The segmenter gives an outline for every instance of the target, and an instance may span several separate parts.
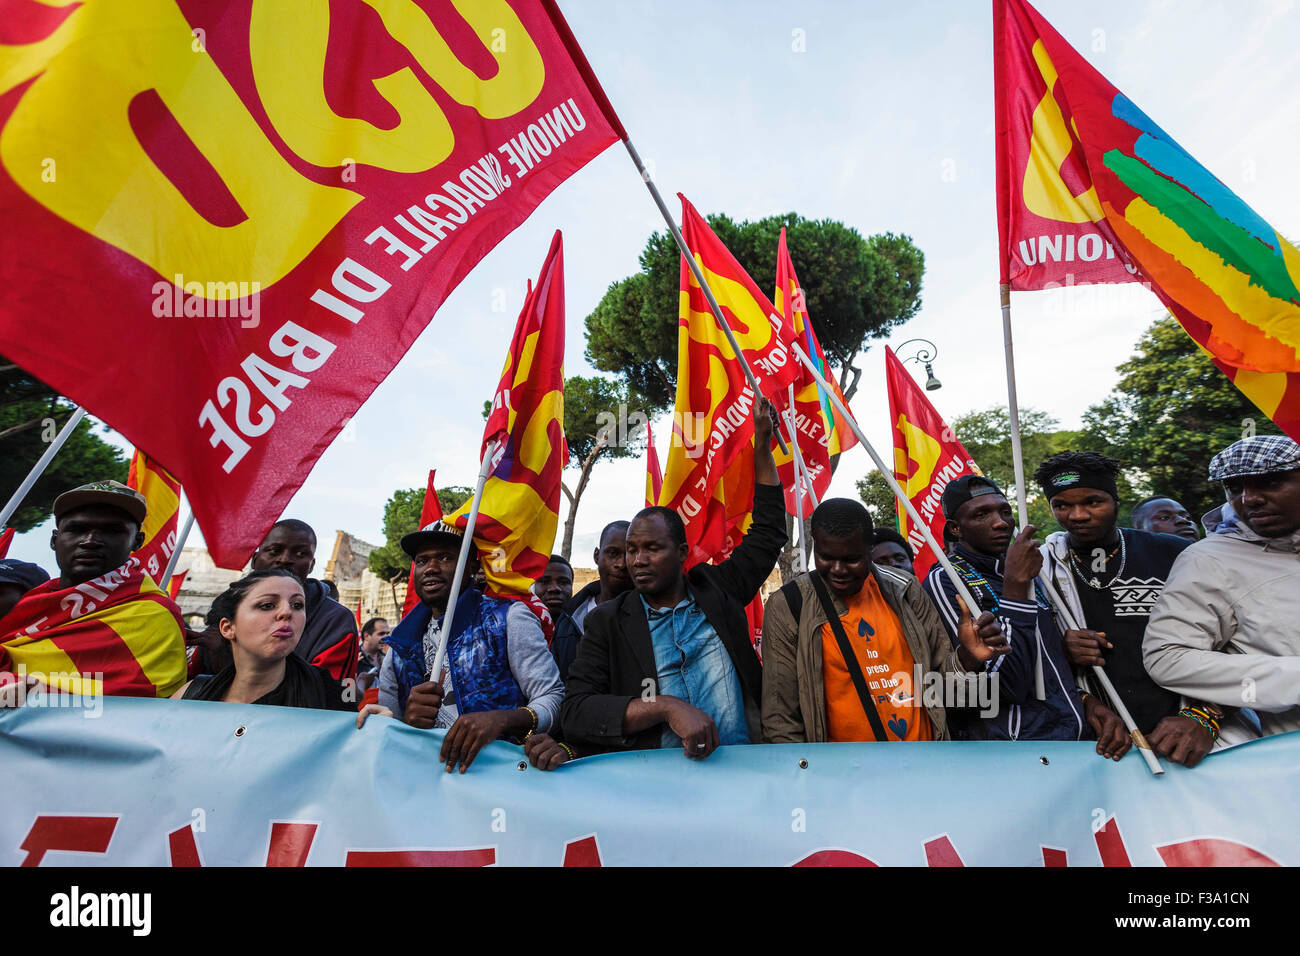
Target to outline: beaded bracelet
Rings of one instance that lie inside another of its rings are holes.
[[[1190,707],[1185,707],[1179,712],[1179,716],[1189,718],[1193,720],[1202,726],[1211,733],[1213,740],[1217,741],[1220,732],[1218,724],[1211,716],[1196,708]]]
[[[577,758],[575,752],[566,744],[561,742],[557,744],[567,755],[569,760],[576,760]]]

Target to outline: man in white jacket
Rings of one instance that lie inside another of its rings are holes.
[[[1222,482],[1235,520],[1227,523],[1214,513],[1206,516],[1205,527],[1218,530],[1180,554],[1153,612],[1143,640],[1144,663],[1153,680],[1170,691],[1225,706],[1253,708],[1258,714],[1264,735],[1300,729],[1300,445],[1286,436],[1254,436],[1236,442],[1214,457],[1209,468],[1209,480]]]

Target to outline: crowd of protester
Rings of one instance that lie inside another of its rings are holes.
[[[185,629],[178,609],[130,556],[141,544],[146,500],[119,482],[97,482],[66,492],[53,503],[55,578],[31,563],[0,559],[0,706],[16,706],[29,691],[159,697],[338,710],[401,721],[414,728],[446,730],[439,755],[447,770],[465,772],[485,745],[499,739],[522,745],[531,764],[545,770],[596,753],[669,747],[699,760],[725,745],[830,741],[1089,740],[1103,757],[1121,759],[1134,743],[1123,713],[1157,753],[1191,768],[1213,749],[1300,728],[1300,447],[1282,436],[1247,436],[1214,456],[1207,474],[1224,489],[1225,503],[1203,517],[1203,537],[1177,498],[1160,493],[1133,504],[1130,527],[1120,527],[1119,462],[1095,452],[1062,452],[1039,464],[1033,476],[1061,529],[1039,540],[1034,526],[1018,529],[1010,502],[995,482],[980,476],[958,477],[941,492],[945,552],[977,607],[968,608],[948,573],[938,564],[918,580],[911,544],[893,529],[876,528],[862,503],[840,497],[823,501],[810,516],[813,569],[795,575],[765,602],[760,658],[746,611],[777,564],[787,539],[783,494],[771,451],[771,408],[762,401],[755,416],[753,523],[724,562],[689,566],[686,528],[676,511],[654,506],[605,526],[593,554],[598,578],[576,593],[571,563],[555,554],[526,601],[489,594],[473,555],[460,594],[451,593],[464,530],[438,521],[402,537],[419,603],[397,624],[375,617],[361,625],[312,574],[315,532],[295,518],[278,521],[251,559],[251,571],[214,600],[203,630]],[[921,693],[933,676],[945,694]],[[451,634],[441,625],[454,606]]]

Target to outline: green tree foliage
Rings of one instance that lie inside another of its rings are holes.
[[[856,485],[858,493],[871,515],[873,523],[876,527],[898,529],[896,500],[886,481],[878,471],[873,470],[864,477],[857,480]]]
[[[980,411],[973,411],[957,417],[951,423],[954,433],[984,474],[1002,488],[1015,509],[1017,492],[1015,478],[1009,411],[1006,406],[996,406]],[[1032,479],[1033,471],[1040,463],[1061,451],[1068,450],[1078,451],[1091,450],[1079,446],[1079,431],[1056,430],[1058,422],[1045,412],[1023,406],[1019,410],[1022,452],[1026,476],[1026,492],[1029,520],[1038,529],[1040,537],[1058,529],[1049,505]]]
[[[1247,433],[1277,434],[1281,431],[1227,379],[1171,316],[1156,321],[1144,334],[1131,358],[1117,368],[1122,378],[1111,396],[1088,410],[1084,418],[1084,436],[1089,448],[1115,457],[1145,474],[1144,492],[1166,494],[1180,501],[1195,519],[1223,502],[1223,490],[1206,479],[1210,458]]]
[[[908,237],[886,233],[865,239],[855,230],[833,220],[811,220],[789,213],[759,220],[736,222],[723,214],[707,217],[712,229],[766,294],[774,288],[777,244],[781,227],[785,225],[790,252],[803,286],[807,307],[816,333],[831,364],[840,366],[840,381],[850,399],[856,389],[857,371],[852,364],[871,339],[882,337],[918,312],[925,258]],[[677,358],[681,255],[668,232],[656,232],[649,238],[640,259],[642,272],[613,284],[586,321],[588,339],[587,358],[596,368],[623,376],[629,387],[645,396],[649,411],[665,411],[673,405]]]
[[[75,406],[37,379],[0,356],[0,485],[5,500],[18,487],[75,410]],[[10,519],[8,525],[19,532],[28,531],[45,521],[52,513],[53,500],[62,492],[92,481],[103,480],[127,481],[129,462],[123,452],[95,434],[95,425],[86,417],[76,428]]]
[[[383,523],[385,543],[369,554],[369,569],[378,576],[389,581],[406,578],[410,570],[411,560],[400,547],[400,541],[403,536],[419,528],[425,495],[425,488],[396,490],[385,505]],[[463,486],[447,486],[437,490],[439,501],[444,515],[450,515],[472,496],[474,489]]]
[[[1003,489],[1014,509],[1016,494],[1008,408],[995,406],[986,410],[969,412],[954,419],[951,424],[952,430],[984,474]],[[1027,503],[1030,520],[1042,535],[1058,529],[1046,501],[1028,477],[1043,460],[1062,450],[1088,450],[1079,446],[1079,432],[1056,429],[1057,421],[1048,414],[1023,406],[1020,411],[1022,447],[1028,483]],[[856,482],[859,495],[867,506],[876,524],[897,529],[897,512],[894,497],[883,477],[875,470]]]
[[[569,449],[569,467],[578,470],[578,480],[571,489],[567,482],[561,485],[569,504],[560,553],[570,559],[576,517],[581,498],[587,487],[592,469],[599,460],[628,457],[641,451],[645,443],[646,414],[642,409],[629,407],[635,404],[644,404],[621,383],[607,378],[574,376],[565,381],[564,406],[565,431]]]

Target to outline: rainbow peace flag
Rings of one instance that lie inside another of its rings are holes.
[[[1090,65],[1024,0],[996,0],[994,6],[998,155],[998,199],[1003,283],[1013,289],[1035,289],[1073,283],[1145,281],[1192,337],[1246,396],[1292,437],[1300,437],[1300,252]]]

